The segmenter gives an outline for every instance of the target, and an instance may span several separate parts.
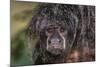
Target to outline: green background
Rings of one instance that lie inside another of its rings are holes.
[[[26,29],[28,25],[28,24],[30,21],[34,13],[34,9],[37,8],[38,3],[30,2],[23,2],[12,0],[11,1],[11,6],[10,4],[11,8],[10,7],[11,11],[10,9],[11,14],[10,12],[11,16],[10,14],[11,20],[11,25],[10,23],[11,27],[10,30],[11,28],[10,34],[11,32],[11,59],[10,57],[11,61],[11,65],[15,65],[13,66],[20,65],[28,65],[32,64],[32,60],[30,54],[29,56],[28,52],[27,46],[28,47],[27,43],[28,45],[27,40],[26,33]]]

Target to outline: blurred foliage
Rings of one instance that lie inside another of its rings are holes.
[[[38,3],[28,2],[24,2],[20,1],[22,2],[18,1],[12,1],[11,4],[11,37],[15,36],[18,32],[19,31],[25,28],[27,25],[29,21],[30,19],[31,21],[31,17],[32,17],[34,13],[33,10],[36,8],[37,4]]]
[[[30,57],[28,54],[27,47],[28,42],[27,44],[26,32],[25,34],[26,31],[24,30],[28,27],[27,26],[31,19],[34,13],[35,12],[33,12],[36,7],[37,7],[38,3],[28,2],[23,2],[12,0],[11,1],[11,16],[10,14],[11,18],[11,65],[15,65],[13,66],[18,65],[27,65],[32,64],[32,60],[31,62]]]

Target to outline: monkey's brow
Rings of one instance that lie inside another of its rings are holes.
[[[51,25],[47,27],[49,28],[47,29],[55,29],[59,28],[59,26]]]

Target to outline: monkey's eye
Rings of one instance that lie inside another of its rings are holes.
[[[60,28],[60,32],[62,33],[66,30],[64,28]]]
[[[52,33],[53,31],[53,29],[48,29],[47,31],[48,33]]]

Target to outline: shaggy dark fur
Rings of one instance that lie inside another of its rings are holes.
[[[47,64],[58,63],[75,62],[92,61],[96,60],[95,59],[95,7],[93,6],[78,5],[74,5],[58,4],[49,4],[43,3],[39,5],[39,8],[34,11],[35,14],[32,19],[30,23],[29,24],[27,31],[28,31],[29,42],[31,42],[34,37],[33,35],[36,34],[34,35],[38,36],[38,41],[36,45],[33,49],[33,64]],[[67,30],[67,35],[65,36],[66,42],[66,48],[65,52],[60,55],[55,55],[48,52],[45,47],[46,45],[47,35],[46,37],[45,30],[46,30],[48,26],[47,25],[50,24],[54,24],[59,25],[59,24],[65,27],[66,32]],[[33,45],[32,43],[31,45]]]

